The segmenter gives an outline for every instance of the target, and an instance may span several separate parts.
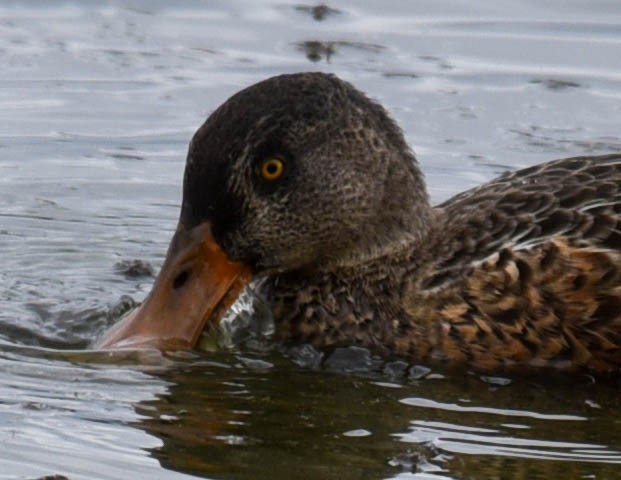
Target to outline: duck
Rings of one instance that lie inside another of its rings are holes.
[[[402,358],[412,362],[443,363],[485,371],[544,368],[572,371],[615,372],[621,368],[621,153],[566,158],[507,173],[434,206],[430,202],[421,169],[400,128],[381,105],[338,76],[315,71],[274,76],[239,91],[217,108],[196,132],[189,145],[183,180],[183,195],[179,220],[160,273],[144,303],[109,329],[95,345],[103,350],[152,346],[163,349],[194,348],[203,330],[214,327],[249,283],[272,311],[276,341],[286,344],[308,344],[321,349],[354,345],[367,348],[381,356]]]

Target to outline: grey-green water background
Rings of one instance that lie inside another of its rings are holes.
[[[419,365],[403,375],[398,364],[383,365],[353,348],[318,362],[317,353],[306,349],[285,353],[263,341],[247,341],[233,350],[162,357],[152,352],[118,359],[83,351],[90,341],[149,291],[153,277],[134,277],[126,266],[137,259],[159,269],[177,218],[186,146],[194,130],[215,107],[240,88],[276,73],[310,70],[333,72],[352,82],[385,105],[402,126],[424,169],[435,202],[507,171],[557,157],[621,151],[621,3],[615,0],[576,1],[333,1],[327,7],[288,1],[40,1],[0,3],[0,479],[32,479],[53,475],[74,479],[210,478],[215,479],[480,479],[621,478],[620,386],[583,377],[489,378],[466,372],[428,371]]]

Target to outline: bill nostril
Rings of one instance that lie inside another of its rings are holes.
[[[190,276],[190,271],[188,270],[183,270],[175,277],[172,284],[174,289],[178,289],[180,288],[186,283]]]

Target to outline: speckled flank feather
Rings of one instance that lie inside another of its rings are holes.
[[[436,231],[447,239],[441,242],[439,261],[411,292],[405,307],[411,317],[434,317],[429,308],[435,308],[438,319],[433,356],[471,363],[484,369],[493,369],[502,365],[523,364],[562,367],[588,367],[595,370],[618,369],[621,365],[621,186],[621,155],[581,157],[557,161],[516,172],[454,198],[441,206],[447,223]]]
[[[621,259],[617,253],[594,248],[570,246],[566,238],[559,237],[531,248],[522,250],[504,249],[486,260],[466,274],[460,284],[433,294],[422,292],[413,293],[405,307],[411,318],[435,318],[436,327],[433,332],[431,356],[458,362],[468,362],[479,368],[490,370],[503,366],[522,364],[562,368],[587,367],[596,370],[618,369],[621,365],[621,277],[618,272],[621,266]],[[416,353],[416,339],[409,342],[400,342],[400,347]]]
[[[277,337],[288,342],[309,342],[319,347],[354,344],[370,347],[387,355],[398,354],[417,361],[444,360],[486,370],[522,366],[544,366],[568,369],[617,370],[621,369],[621,154],[563,159],[518,171],[461,194],[434,208],[429,205],[422,174],[400,131],[381,106],[338,78],[318,72],[273,77],[236,94],[214,113],[195,135],[188,157],[181,224],[190,227],[209,221],[218,243],[230,258],[251,265],[261,291],[273,310]],[[259,164],[274,155],[283,162],[285,172],[277,182],[267,182],[257,174]]]

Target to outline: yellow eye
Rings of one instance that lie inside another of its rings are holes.
[[[272,181],[276,180],[282,176],[284,169],[283,163],[280,159],[271,157],[267,159],[262,163],[261,168],[261,176],[266,180]]]

